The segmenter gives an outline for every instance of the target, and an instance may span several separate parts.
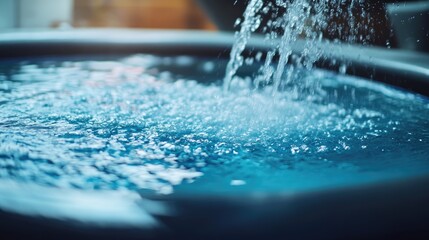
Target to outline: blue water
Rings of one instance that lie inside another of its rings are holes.
[[[223,92],[221,82],[225,61],[187,57],[162,57],[143,55],[102,58],[96,57],[19,60],[0,63],[0,179],[4,179],[66,189],[120,189],[152,191],[163,194],[195,192],[208,193],[263,191],[278,191],[293,192],[347,186],[402,178],[429,173],[429,99],[369,81],[318,70],[300,73],[294,83],[307,83],[311,88],[286,87],[274,96],[269,88],[255,90],[247,80],[236,81],[228,93]]]

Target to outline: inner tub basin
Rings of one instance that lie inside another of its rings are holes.
[[[75,30],[56,32],[9,33],[0,34],[0,166],[0,204],[1,234],[7,237],[28,237],[43,233],[48,238],[91,238],[95,236],[110,239],[120,236],[127,239],[160,238],[278,237],[323,239],[399,237],[427,236],[429,188],[429,126],[428,71],[429,57],[417,53],[361,47],[326,45],[326,57],[312,70],[294,70],[294,80],[273,95],[270,85],[258,90],[244,77],[256,71],[256,63],[243,67],[238,74],[244,80],[234,81],[229,92],[223,92],[222,81],[233,37],[228,34],[196,32],[173,32],[117,30]],[[256,37],[251,44],[251,54],[265,52],[264,42]],[[298,41],[294,48],[298,52],[303,44]]]

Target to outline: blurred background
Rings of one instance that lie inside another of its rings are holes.
[[[0,0],[0,31],[25,29],[58,28],[134,28],[157,29],[174,29],[217,30],[225,30],[230,31],[234,30],[234,23],[237,17],[241,16],[247,1],[243,0]],[[368,29],[375,30],[367,44],[391,48],[401,48],[416,51],[429,52],[429,0],[366,0],[367,11],[372,19]],[[348,22],[348,15],[344,15],[346,19],[337,18],[334,23]],[[329,39],[342,39],[338,36],[324,36]],[[205,9],[207,13],[202,10],[201,5]]]
[[[76,28],[111,27],[125,28],[190,29],[216,30],[215,26],[206,16],[194,0],[0,0],[0,30],[22,28],[66,28],[72,26]]]

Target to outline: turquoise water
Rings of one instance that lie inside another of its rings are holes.
[[[394,179],[429,173],[429,99],[383,85],[319,70],[303,71],[297,76],[293,84],[307,84],[310,88],[287,86],[274,96],[269,87],[255,90],[249,80],[235,81],[228,93],[223,92],[221,80],[226,61],[185,57],[162,57],[143,55],[102,58],[95,57],[42,59],[0,62],[0,179],[68,189],[111,189],[146,190],[164,194],[187,192],[210,193],[262,191],[278,191],[293,192],[353,185]]]

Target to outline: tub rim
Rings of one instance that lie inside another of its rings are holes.
[[[138,53],[207,56],[227,58],[234,38],[234,34],[219,32],[170,30],[143,30],[121,29],[75,29],[71,30],[55,30],[11,31],[0,32],[0,60],[18,57],[22,58],[38,56],[50,56],[88,54],[127,54]],[[429,97],[429,54],[405,50],[353,45],[348,45],[337,43],[319,42],[322,56],[328,60],[320,60],[315,63],[317,67],[336,71],[344,64],[348,66],[346,74],[357,76],[386,83],[424,95]],[[257,36],[249,41],[249,53],[260,51],[266,51],[267,47],[262,36]],[[298,53],[305,47],[306,41],[299,40],[291,46],[294,53]]]

